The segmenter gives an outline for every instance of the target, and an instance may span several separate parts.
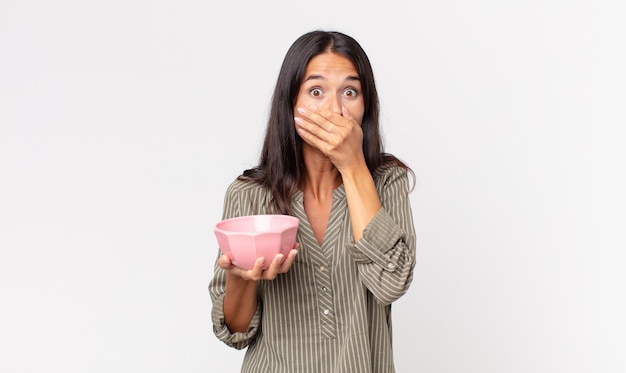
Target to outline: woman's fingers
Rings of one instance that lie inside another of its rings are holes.
[[[297,109],[299,114],[294,119],[301,138],[310,145],[318,149],[327,156],[340,171],[345,170],[364,161],[362,150],[363,133],[360,124],[356,122],[345,107],[341,107],[341,114],[335,112],[327,109],[319,108],[314,110],[309,110],[302,108]]]
[[[246,275],[248,276],[250,280],[258,280],[262,278],[263,268],[265,264],[265,258],[261,257],[257,259],[253,267],[251,270],[247,271]]]
[[[347,119],[352,120],[353,120],[352,116],[351,115],[347,109],[348,108],[346,108],[342,106],[342,116]]]
[[[278,254],[274,259],[272,263],[267,270],[264,271],[262,275],[262,279],[271,280],[275,279],[277,275],[288,272],[292,265],[295,259],[297,252],[297,246],[290,251],[286,257],[282,254]]]
[[[298,246],[297,244],[296,247],[289,252],[286,259],[284,261],[282,265],[282,273],[286,272],[290,269],[294,262],[297,254],[297,250]]]
[[[332,130],[331,125],[327,125],[327,129],[324,128],[317,123],[312,122],[304,119],[300,117],[295,117],[294,119],[299,133],[303,138],[311,144],[319,148],[325,143],[328,143],[331,139],[333,134],[328,130]]]
[[[343,115],[344,110],[347,113],[346,109],[342,107],[342,114],[336,113],[327,109],[319,108],[308,109],[304,108],[298,108],[296,109],[298,113],[294,119],[300,126],[312,133],[321,138],[325,138],[325,134],[330,134],[336,132],[341,132],[342,128],[353,126],[352,119]]]
[[[344,139],[349,132],[350,123],[342,123],[347,120],[338,114],[327,110],[319,109],[315,112],[302,108],[298,108],[299,115],[294,118],[298,131],[303,140],[315,147],[319,149],[325,154],[329,156],[333,148],[342,143]]]
[[[218,263],[220,267],[234,275],[238,276],[246,280],[252,280],[256,281],[262,278],[263,268],[265,262],[265,258],[257,258],[252,268],[248,270],[244,269],[233,264],[231,260],[227,256],[223,255],[219,258]]]
[[[218,264],[221,268],[226,269],[230,269],[235,266],[233,265],[231,260],[228,256],[224,255],[221,255],[218,260]]]
[[[316,127],[311,128],[311,125],[307,125],[303,124],[301,118],[296,118],[295,121],[297,126],[297,130],[300,136],[305,142],[314,147],[321,150],[325,154],[329,153],[326,148],[328,139],[324,139],[318,132],[319,131]]]
[[[235,266],[227,255],[223,255],[217,260],[220,267],[246,280],[250,280],[257,281],[262,279],[265,280],[274,280],[278,274],[285,273],[289,270],[295,259],[297,253],[298,243],[296,246],[287,255],[279,254],[275,256],[271,264],[267,269],[263,269],[265,262],[265,258],[258,258],[255,263],[252,269],[248,270]]]
[[[270,265],[262,274],[262,279],[272,280],[280,273],[279,271],[282,264],[285,258],[285,256],[281,254],[278,254],[274,259]]]

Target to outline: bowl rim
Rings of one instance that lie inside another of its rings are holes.
[[[295,228],[299,228],[300,219],[296,217],[291,215],[281,214],[254,214],[252,215],[245,215],[221,220],[216,223],[214,227],[214,231],[218,231],[222,233],[227,234],[235,232],[237,234],[255,236],[269,234],[274,234],[282,232],[272,232],[268,231],[258,232],[251,232],[231,231],[218,227],[223,223],[246,219],[253,219],[257,217],[264,216],[277,217],[295,221],[297,224],[282,231],[283,232],[289,229]]]

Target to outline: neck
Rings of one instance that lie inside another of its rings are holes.
[[[329,159],[317,149],[303,149],[303,155],[306,172],[306,176],[301,188],[304,193],[318,200],[327,198],[332,196],[333,191],[343,182],[339,172]]]

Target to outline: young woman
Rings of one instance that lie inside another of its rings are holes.
[[[415,236],[409,197],[408,167],[392,155],[384,153],[379,128],[379,103],[372,69],[367,55],[353,38],[338,32],[315,31],[303,35],[295,41],[285,56],[275,90],[259,165],[246,171],[229,186],[225,196],[223,218],[270,213],[290,214],[301,219],[296,246],[287,256],[278,255],[266,270],[261,270],[265,259],[260,258],[252,270],[235,267],[225,255],[218,255],[214,277],[209,286],[213,303],[212,318],[215,333],[220,340],[237,349],[248,347],[241,372],[339,372],[344,373],[393,372],[391,321],[391,304],[408,290],[413,277],[415,261]]]

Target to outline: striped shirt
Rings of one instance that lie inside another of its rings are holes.
[[[408,290],[413,277],[415,262],[415,234],[410,204],[407,173],[403,168],[393,167],[380,170],[373,175],[382,207],[364,230],[362,238],[355,244],[352,233],[345,192],[343,185],[334,190],[331,211],[322,245],[320,246],[307,219],[303,204],[303,194],[299,189],[291,199],[293,215],[301,219],[297,239],[299,246],[295,262],[287,273],[281,274],[274,280],[257,281],[258,297],[257,310],[246,332],[232,334],[224,323],[223,302],[225,290],[225,272],[216,263],[214,277],[208,285],[213,304],[212,315],[213,328],[217,337],[228,345],[238,349],[247,348],[241,372],[251,373],[297,373],[302,372],[373,373],[394,372],[392,348],[391,304]],[[236,180],[229,186],[225,197],[223,218],[266,213],[271,197],[269,191],[254,183]]]

